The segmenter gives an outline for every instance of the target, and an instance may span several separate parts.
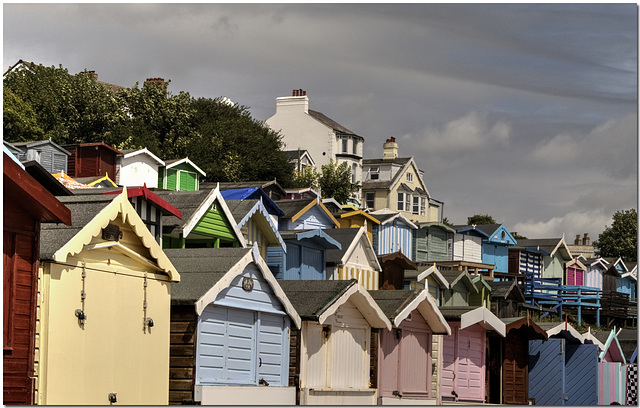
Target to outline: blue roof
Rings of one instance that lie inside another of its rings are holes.
[[[259,187],[251,187],[249,188],[244,188],[224,190],[221,191],[222,197],[226,200],[261,199],[269,214],[276,215],[281,217],[285,215],[281,208]]]

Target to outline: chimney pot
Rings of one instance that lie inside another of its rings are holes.
[[[582,240],[582,244],[586,246],[586,245],[590,245],[590,236],[589,238],[588,233],[584,233],[584,238]]]
[[[389,137],[383,145],[383,160],[386,159],[396,159],[398,156],[398,146],[396,142],[395,141],[395,137]]]

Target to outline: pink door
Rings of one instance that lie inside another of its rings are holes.
[[[478,329],[471,327],[459,331],[458,338],[458,355],[456,392],[458,393],[458,399],[467,400],[480,401],[484,401],[485,377],[485,331],[481,328]]]

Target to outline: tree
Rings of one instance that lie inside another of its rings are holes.
[[[596,249],[596,255],[604,257],[622,257],[625,261],[637,262],[637,210],[633,209],[618,211],[613,215],[613,222],[611,226],[606,226],[604,231],[600,234],[598,240],[593,242],[593,245]]]
[[[315,190],[319,190],[319,181],[320,175],[314,166],[306,166],[300,171],[295,170],[291,187],[296,188],[311,188]]]
[[[36,114],[33,108],[29,103],[24,101],[6,86],[3,86],[3,136],[6,141],[11,142],[21,142],[42,139],[44,135],[44,130],[38,125]]]
[[[282,136],[251,117],[247,107],[232,103],[224,99],[200,98],[192,101],[194,135],[187,143],[187,153],[207,174],[207,181],[239,181],[276,180],[284,187],[289,187],[293,179],[293,166],[283,151]]]
[[[468,217],[467,221],[467,225],[480,225],[493,224],[497,224],[497,223],[493,218],[493,217],[487,214],[485,215],[474,215],[470,217]]]
[[[351,184],[351,170],[345,161],[338,166],[331,158],[330,163],[321,166],[322,172],[319,179],[319,184],[321,191],[322,198],[335,198],[339,203],[344,204],[350,197],[352,192],[357,190],[359,187],[359,183]]]
[[[444,217],[442,221],[442,223],[448,226],[453,228],[453,223],[446,217]]]

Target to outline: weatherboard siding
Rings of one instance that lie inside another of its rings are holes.
[[[482,238],[465,234],[454,234],[453,255],[453,260],[461,260],[471,262],[482,262]]]
[[[374,248],[378,255],[383,255],[393,253],[400,251],[411,260],[413,260],[413,230],[405,225],[394,225],[390,223],[388,224],[384,224],[376,228],[377,235],[374,231]]]
[[[218,238],[229,241],[237,241],[236,235],[232,232],[232,228],[230,223],[218,208],[216,203],[213,208],[208,210],[192,230],[192,233],[196,233],[200,235],[208,236]]]
[[[453,332],[448,336],[443,336],[443,355],[441,381],[441,391],[443,400],[454,400],[454,391],[459,400],[466,401],[483,402],[485,391],[485,347],[486,339],[485,330],[476,325],[460,330],[460,322],[448,322]]]

